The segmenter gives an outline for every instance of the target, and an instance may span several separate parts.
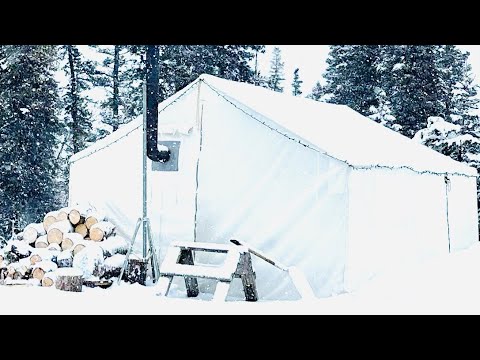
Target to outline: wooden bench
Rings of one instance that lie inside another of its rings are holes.
[[[188,297],[196,297],[199,293],[197,278],[213,279],[218,280],[213,299],[215,301],[225,301],[231,283],[234,278],[240,278],[242,282],[246,301],[257,301],[258,297],[255,280],[255,276],[252,265],[250,254],[245,246],[235,246],[227,244],[200,243],[198,242],[182,242],[178,241],[171,243],[160,269],[160,278],[157,284],[159,291],[156,295],[163,296],[167,296],[174,276],[181,276],[184,278]],[[225,253],[226,257],[224,263],[220,266],[210,266],[194,265],[193,251],[221,253]]]

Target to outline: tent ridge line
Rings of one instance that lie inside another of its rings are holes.
[[[345,160],[340,159],[323,151],[317,150],[319,149],[314,148],[309,145],[282,132],[269,125],[265,122],[257,118],[243,109],[238,106],[230,100],[223,94],[217,89],[204,80],[201,80],[215,92],[219,96],[236,108],[241,111],[245,114],[266,127],[290,140],[295,142],[311,150],[346,164],[350,166],[350,164]]]
[[[83,156],[74,160],[70,160],[69,163],[71,164],[78,161],[82,159],[90,156],[114,144],[120,140],[126,137],[131,133],[144,125],[142,123],[137,126],[114,141],[105,145],[106,146],[100,147],[100,148],[93,151],[87,153]],[[175,103],[190,91],[198,81],[202,81],[201,80],[197,80],[192,83],[191,83],[189,87],[185,89],[184,93],[179,96],[178,97],[178,98],[173,101],[165,106],[165,107],[158,111],[159,114]]]
[[[203,82],[215,92],[219,96],[236,108],[241,111],[245,114],[271,130],[274,131],[290,140],[300,144],[309,149],[338,161],[344,163],[353,169],[361,170],[382,169],[388,169],[392,170],[403,169],[407,169],[419,174],[446,175],[455,175],[467,177],[476,177],[479,175],[469,175],[464,173],[454,172],[438,172],[427,170],[417,170],[412,167],[406,166],[405,165],[399,166],[376,165],[368,166],[357,166],[352,164],[345,160],[340,159],[334,156],[327,153],[314,148],[303,142],[297,139],[295,139],[269,125],[265,122],[257,118],[240,107],[235,104],[234,102],[229,99],[219,90],[204,80],[200,79]]]

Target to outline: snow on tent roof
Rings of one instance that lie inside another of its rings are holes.
[[[222,79],[211,75],[203,74],[197,80],[159,104],[159,112],[173,103],[181,96],[190,90],[200,80],[232,104],[233,110],[235,105],[255,118],[259,115],[278,125],[280,133],[288,132],[291,137],[310,144],[330,156],[358,168],[377,166],[401,168],[409,168],[419,172],[428,171],[440,173],[458,173],[471,176],[477,176],[476,169],[456,161],[379,124],[344,105],[330,104],[276,92],[255,85]],[[110,135],[71,157],[70,161],[74,162],[99,150],[125,136],[142,125],[141,116]]]
[[[476,169],[456,161],[379,124],[344,105],[330,104],[280,93],[254,85],[226,80],[209,75],[203,75],[199,78],[220,92],[231,101],[245,106],[267,118],[298,137],[315,146],[329,155],[356,167],[368,167],[376,165],[391,167],[409,167],[417,171],[429,171],[443,173],[457,173],[474,176],[478,175]]]

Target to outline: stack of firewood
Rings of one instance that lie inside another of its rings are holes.
[[[54,285],[58,288],[63,287],[65,277],[79,272],[84,280],[92,280],[107,279],[119,276],[128,250],[128,244],[126,240],[115,233],[115,226],[101,213],[90,207],[75,206],[46,213],[42,223],[33,223],[26,226],[22,232],[16,235],[16,239],[9,240],[6,246],[0,250],[0,281],[6,284],[25,282],[48,287]],[[77,272],[61,269],[62,268],[77,268]],[[61,282],[57,279],[62,276]]]

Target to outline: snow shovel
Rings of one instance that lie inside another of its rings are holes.
[[[295,266],[288,267],[284,265],[279,262],[272,259],[259,250],[252,247],[244,242],[233,239],[229,241],[238,246],[243,246],[252,254],[271,264],[279,269],[288,273],[292,281],[303,300],[304,299],[315,299],[315,296],[311,287],[303,272]]]

